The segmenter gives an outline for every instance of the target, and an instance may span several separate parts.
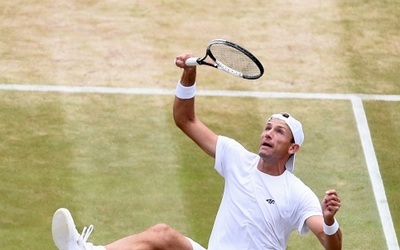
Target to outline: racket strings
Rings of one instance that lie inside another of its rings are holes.
[[[216,60],[220,63],[234,70],[242,73],[249,76],[255,76],[260,75],[261,71],[259,67],[254,60],[242,51],[230,46],[223,44],[215,44],[209,48],[210,50]]]

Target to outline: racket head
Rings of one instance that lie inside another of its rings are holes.
[[[216,67],[227,72],[246,79],[253,80],[260,78],[264,74],[264,69],[260,61],[250,52],[244,48],[234,43],[221,39],[215,39],[208,45],[206,53],[215,63]]]

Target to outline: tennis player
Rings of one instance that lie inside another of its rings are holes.
[[[262,130],[258,153],[253,153],[247,150],[236,140],[214,133],[195,116],[196,67],[185,66],[186,59],[193,56],[190,52],[176,57],[176,66],[184,70],[177,86],[173,110],[173,114],[176,125],[202,149],[215,160],[214,168],[226,180],[223,196],[210,237],[208,246],[208,250],[237,250],[286,249],[290,234],[296,230],[303,235],[310,231],[315,235],[325,249],[342,249],[342,234],[335,216],[341,205],[340,198],[335,190],[327,190],[321,204],[314,192],[293,174],[296,153],[298,152],[304,140],[304,135],[301,123],[288,113],[277,113],[268,118]],[[125,237],[105,246],[95,246],[87,240],[94,226],[85,227],[81,235],[77,232],[71,215],[67,209],[61,208],[54,214],[52,227],[53,239],[60,250],[96,249],[100,250],[135,249],[159,249],[202,250],[206,249],[191,239],[186,237],[166,224],[158,224],[141,233]]]

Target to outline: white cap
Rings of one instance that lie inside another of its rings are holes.
[[[274,114],[266,121],[270,121],[272,119],[278,119],[282,120],[287,124],[291,131],[294,139],[294,142],[300,146],[301,146],[304,140],[304,135],[301,123],[288,113],[280,113],[278,114]],[[293,154],[288,160],[285,165],[287,170],[291,172],[294,170],[295,154]]]

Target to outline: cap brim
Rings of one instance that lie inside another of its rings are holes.
[[[293,154],[293,156],[292,154],[288,160],[285,165],[287,170],[291,172],[293,172],[294,168],[295,158],[295,154]]]

